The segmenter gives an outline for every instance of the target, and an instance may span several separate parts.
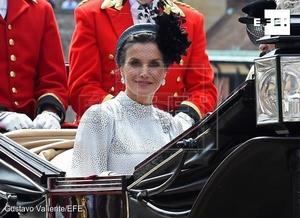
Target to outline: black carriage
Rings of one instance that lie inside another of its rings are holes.
[[[167,217],[206,218],[230,218],[277,217],[281,218],[294,217],[300,217],[300,134],[296,127],[287,135],[279,135],[272,129],[268,127],[260,127],[256,126],[255,87],[253,81],[247,81],[237,90],[209,116],[182,134],[137,166],[133,175],[121,176],[74,178],[65,177],[62,172],[3,135],[0,136],[0,165],[1,180],[0,184],[1,210],[1,216],[12,217],[16,216],[25,217],[100,217],[119,218],[123,217],[150,218],[154,217],[163,218]]]

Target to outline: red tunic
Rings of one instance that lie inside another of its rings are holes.
[[[38,106],[47,106],[51,105],[62,113],[67,103],[67,76],[65,70],[61,43],[53,11],[49,3],[45,0],[9,0],[7,14],[5,21],[0,15],[0,78],[0,106],[1,110],[16,111],[14,112],[26,113],[29,117],[33,118]]]

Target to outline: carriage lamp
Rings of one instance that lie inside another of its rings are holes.
[[[297,50],[295,50],[297,42],[295,38],[286,37],[282,37],[270,37],[268,41],[262,42],[265,43],[270,41],[273,42],[280,47],[278,48],[264,57],[255,60],[255,67],[256,101],[257,125],[274,124],[283,124],[287,122],[300,122],[300,45]],[[284,41],[284,43],[280,43],[280,41]],[[294,48],[290,46],[294,44]],[[300,43],[300,38],[297,37]]]
[[[259,58],[254,60],[255,79],[256,99],[256,117],[257,125],[280,124],[274,126],[285,127],[287,123],[294,123],[300,121],[300,11],[295,11],[298,13],[290,15],[290,35],[277,35],[265,36],[257,40],[260,44],[275,44],[276,49]]]

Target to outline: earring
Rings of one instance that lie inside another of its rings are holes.
[[[164,86],[166,82],[166,80],[164,78],[161,83],[162,86]]]
[[[125,84],[125,81],[123,77],[121,77],[121,83],[124,84]]]

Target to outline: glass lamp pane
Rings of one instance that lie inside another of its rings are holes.
[[[258,126],[260,124],[276,123],[279,121],[278,114],[278,100],[277,96],[276,73],[276,61],[275,56],[272,57],[259,59],[255,60],[256,86],[256,102],[257,122]]]
[[[298,56],[290,56],[288,57],[281,57],[281,73],[282,83],[281,81],[282,89],[282,103],[283,121],[286,122],[291,122],[300,121],[300,57]]]

